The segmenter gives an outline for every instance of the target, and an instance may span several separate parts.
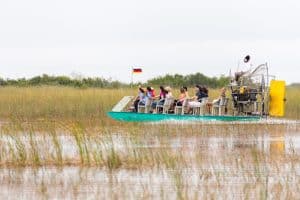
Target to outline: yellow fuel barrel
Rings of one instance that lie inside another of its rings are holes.
[[[271,116],[280,117],[284,116],[285,110],[285,81],[277,80],[272,80],[270,84],[270,92],[269,113]]]

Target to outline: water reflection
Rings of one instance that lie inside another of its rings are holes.
[[[189,151],[197,149],[208,152],[237,151],[243,151],[249,149],[255,149],[261,152],[266,153],[271,155],[274,154],[278,155],[279,154],[300,153],[300,134],[294,133],[287,130],[283,128],[278,128],[265,132],[253,133],[249,132],[249,133],[226,135],[228,136],[222,134],[218,135],[216,134],[208,136],[202,137],[195,136],[189,137],[180,137],[172,138],[172,148],[180,148],[182,147],[184,151]]]
[[[286,150],[286,147],[285,142],[286,144],[285,135],[288,134],[281,131],[275,131],[275,132],[270,134],[269,150],[270,154],[274,156],[279,155],[285,154],[286,152],[290,152]]]
[[[123,134],[101,135],[94,136],[87,140],[88,151],[109,149],[113,146],[123,162],[120,168],[113,170],[109,170],[103,166],[99,167],[65,166],[58,168],[45,167],[21,168],[0,167],[0,200],[9,197],[16,199],[21,196],[26,199],[95,199],[138,199],[149,198],[176,199],[180,195],[193,199],[204,199],[209,197],[205,194],[210,194],[209,198],[216,198],[220,196],[230,199],[234,197],[240,199],[248,198],[255,199],[261,195],[261,191],[269,190],[271,200],[277,194],[272,195],[272,191],[285,191],[294,197],[300,196],[299,185],[300,161],[296,159],[289,159],[292,155],[300,153],[300,138],[298,133],[281,126],[275,126],[274,128],[257,131],[258,129],[218,129],[208,134],[201,133],[189,134],[183,132],[165,135],[158,133],[153,134],[127,135]],[[63,158],[73,159],[79,154],[75,139],[70,135],[61,135],[57,138],[62,145],[62,152]],[[5,152],[9,155],[8,143],[23,142],[26,149],[30,142],[29,137],[24,135],[17,138],[1,135],[1,162],[5,161]],[[133,169],[124,167],[129,160],[125,157],[130,154],[137,155],[142,152],[150,161],[154,162],[153,166],[137,166]],[[46,156],[54,151],[51,136],[45,135],[33,138],[39,145],[40,155]],[[177,155],[182,155],[182,159],[173,160],[172,154]]]
[[[188,155],[192,155],[198,151],[203,152],[208,158],[213,155],[219,155],[223,153],[233,152],[240,152],[254,149],[260,152],[272,155],[279,155],[295,153],[300,155],[300,134],[285,128],[287,127],[276,126],[275,128],[264,131],[239,130],[235,132],[222,131],[204,135],[197,134],[189,135],[185,135],[185,133],[164,135],[154,134],[156,135],[148,134],[134,136],[121,134],[103,135],[94,136],[87,140],[88,145],[90,149],[106,150],[112,147],[117,151],[125,153],[133,149],[171,149],[181,152]],[[75,138],[69,135],[58,135],[58,139],[61,146],[62,156],[70,158],[77,157],[79,153],[77,144]],[[20,142],[24,143],[24,148],[30,148],[30,137],[25,135],[21,135],[16,138],[4,134],[0,136],[1,151],[9,153],[11,145]],[[47,149],[49,153],[55,152],[55,148],[53,145],[53,138],[48,135],[39,136],[37,134],[34,138],[41,148]]]

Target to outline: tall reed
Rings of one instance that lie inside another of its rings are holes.
[[[110,119],[106,114],[123,96],[136,95],[136,89],[98,89],[94,88],[80,89],[64,87],[49,87],[43,86],[45,87],[31,87],[27,88],[7,87],[0,87],[0,119],[5,120],[39,121],[47,121],[51,120],[59,122],[62,121],[80,121],[91,126],[91,127],[97,125],[102,127],[121,124]],[[300,106],[299,102],[300,98],[300,89],[297,87],[288,87],[286,97],[286,117],[298,119],[300,118]],[[209,90],[210,99],[211,101],[219,96],[219,89]],[[174,89],[174,95],[178,97],[178,89]],[[188,91],[192,97],[194,92],[192,88]]]

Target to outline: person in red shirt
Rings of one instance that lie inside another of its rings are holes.
[[[160,94],[156,96],[154,96],[155,101],[153,102],[151,108],[152,106],[152,110],[155,110],[156,106],[159,105],[163,105],[164,103],[164,101],[166,97],[166,91],[164,87],[162,86],[160,86]],[[155,95],[154,91],[153,89],[153,94]]]
[[[152,98],[153,97],[155,97],[155,91],[153,87],[151,87]]]

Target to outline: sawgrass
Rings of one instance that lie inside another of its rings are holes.
[[[300,87],[296,87],[297,86],[293,87],[287,87],[286,96],[286,117],[296,119],[300,119]]]
[[[279,145],[276,141],[292,128],[279,125],[261,124],[217,124],[213,125],[205,124],[158,124],[154,125],[133,123],[119,123],[108,118],[106,114],[119,99],[126,95],[132,95],[136,94],[136,89],[79,89],[63,87],[42,87],[24,88],[6,87],[0,89],[0,117],[2,121],[0,131],[0,169],[23,168],[55,167],[62,168],[70,166],[93,169],[101,169],[108,170],[111,183],[121,189],[115,191],[116,197],[122,198],[131,190],[130,185],[118,185],[118,177],[113,177],[114,173],[126,170],[135,171],[141,174],[145,171],[150,170],[149,186],[141,184],[144,194],[153,195],[152,182],[155,177],[155,170],[169,177],[170,181],[166,186],[162,183],[159,194],[164,199],[188,199],[193,198],[198,199],[217,198],[221,195],[227,198],[232,198],[232,190],[240,190],[240,196],[246,199],[266,199],[280,197],[284,199],[292,199],[298,196],[299,181],[297,173],[300,160],[293,143],[284,150],[277,146],[288,144],[283,141]],[[299,88],[288,87],[287,92],[286,114],[288,118],[299,119],[299,108],[300,92]],[[267,133],[270,138],[275,130],[275,144],[266,151],[262,150],[259,146],[261,135]],[[42,180],[39,187],[43,198],[51,196],[51,192],[46,189],[56,184],[48,183],[53,177]],[[215,137],[224,138],[232,138],[233,142],[229,144],[224,140],[220,139],[217,149],[210,149]],[[81,182],[74,182],[74,199],[80,194]],[[219,90],[210,90],[210,100],[218,96]],[[193,183],[193,175],[197,178],[196,189]],[[9,186],[16,177],[9,177]],[[233,183],[237,179],[242,182],[237,186]],[[92,191],[88,191],[85,199],[89,198]],[[97,195],[99,199],[99,193],[103,195],[108,194],[101,190]],[[185,172],[192,169],[192,176]],[[298,126],[291,132],[299,132]],[[79,173],[80,181],[85,179]],[[174,96],[178,95],[178,91],[174,90]],[[251,145],[242,141],[252,141]],[[171,194],[169,187],[176,192]],[[247,140],[255,137],[257,141]],[[227,189],[229,184],[234,189]],[[192,149],[193,142],[197,143]],[[108,185],[100,186],[105,189]],[[200,147],[204,144],[205,148]]]
[[[234,186],[233,191],[244,191],[239,194],[243,197],[265,199],[281,196],[287,198],[294,198],[298,192],[296,188],[300,185],[297,181],[297,171],[300,160],[292,144],[289,148],[276,150],[272,149],[272,144],[261,150],[260,138],[261,134],[268,133],[269,138],[274,136],[275,140],[267,140],[278,145],[278,137],[285,135],[285,131],[292,131],[283,125],[261,125],[241,124],[234,126],[230,124],[207,125],[203,124],[183,125],[172,126],[172,124],[148,125],[136,126],[126,133],[108,131],[91,133],[89,129],[83,124],[76,122],[59,131],[49,125],[50,132],[40,132],[28,124],[14,124],[8,125],[1,129],[0,162],[0,168],[56,167],[60,168],[68,166],[74,166],[82,168],[99,169],[107,170],[109,175],[125,170],[134,171],[141,174],[145,171],[155,174],[154,172],[165,173],[168,178],[167,186],[161,188],[161,196],[170,195],[168,191],[172,190],[174,195],[178,199],[189,199],[193,196],[204,198],[216,198],[220,195],[230,196],[232,191],[227,189],[227,184]],[[40,186],[41,192],[47,194],[45,188],[49,187],[49,180],[44,179]],[[215,137],[227,139],[232,144],[226,144],[226,140],[221,139],[216,143],[212,142]],[[196,190],[200,193],[191,193],[191,187],[195,187],[193,180],[197,183]],[[121,189],[116,191],[120,198],[125,196]],[[153,190],[148,191],[144,188],[145,192],[153,195]],[[152,187],[153,178],[149,178],[149,183]],[[112,178],[112,182],[117,185],[114,181],[119,178]],[[80,191],[80,183],[75,187]],[[239,185],[233,185],[239,179]],[[84,174],[79,174],[80,180]],[[118,184],[118,188],[123,186]]]
[[[0,118],[5,119],[12,118],[16,119],[33,120],[53,119],[62,120],[62,119],[67,120],[92,120],[98,118],[102,118],[106,116],[106,112],[123,96],[131,94],[133,93],[129,90],[117,89],[116,90],[100,89],[81,89],[62,87],[39,87],[25,88],[5,87],[0,89]]]
[[[177,169],[183,166],[189,166],[191,160],[187,159],[180,151],[174,152],[169,138],[180,137],[206,137],[217,134],[226,137],[230,135],[238,137],[249,137],[248,132],[257,134],[275,130],[282,134],[286,130],[280,126],[270,125],[266,125],[240,124],[235,126],[223,124],[209,125],[202,124],[173,126],[168,124],[139,126],[126,133],[122,132],[117,133],[112,131],[98,132],[93,132],[82,124],[78,123],[73,123],[68,128],[57,130],[52,128],[42,132],[37,131],[33,126],[27,127],[20,124],[17,126],[13,124],[2,127],[0,134],[1,143],[0,148],[0,166],[46,166],[50,165],[61,166],[65,165],[88,166],[104,166],[111,170],[122,167],[127,168],[154,167],[165,167],[171,169]],[[150,137],[158,139],[159,143],[163,148],[148,148],[146,144]],[[193,160],[200,165],[202,161],[201,155],[196,152]],[[254,163],[259,163],[256,151],[251,151]],[[69,153],[68,149],[74,149],[77,151]],[[63,145],[68,148],[63,150]],[[293,149],[293,143],[290,148]]]
[[[94,88],[82,89],[63,87],[54,87],[30,87],[26,88],[8,87],[4,87],[0,88],[0,120],[6,120],[29,121],[77,121],[84,122],[92,126],[97,124],[105,126],[117,123],[108,118],[106,114],[123,96],[130,95],[136,95],[136,88],[130,89],[98,89]],[[290,87],[287,90],[286,116],[289,118],[299,119],[300,106],[300,88]],[[209,90],[210,97],[210,101],[218,97],[219,89]],[[174,89],[173,93],[175,97],[178,96],[178,89]],[[194,93],[193,88],[189,88],[190,97]]]

